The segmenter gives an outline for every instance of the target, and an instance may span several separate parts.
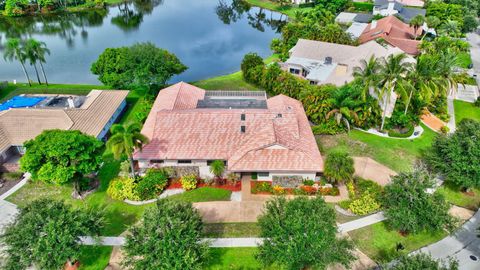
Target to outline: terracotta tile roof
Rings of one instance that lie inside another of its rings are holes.
[[[85,133],[97,137],[105,126],[121,103],[126,97],[129,91],[111,90],[102,91],[98,90],[92,90],[88,96],[84,104],[79,108],[68,109],[58,108],[21,108],[11,109],[0,113],[0,152],[13,145],[21,145],[26,141],[34,138],[39,135],[42,131],[50,129],[79,130]]]
[[[415,33],[414,28],[404,23],[400,20],[394,16],[389,16],[376,21],[376,25],[373,29],[371,22],[364,31],[359,38],[360,43],[365,43],[376,39],[381,38],[391,45],[400,49],[406,53],[413,55],[417,55],[419,53],[418,46],[421,41],[413,40]],[[417,36],[421,34],[422,29],[418,29]]]
[[[213,108],[197,109],[194,104],[205,95],[205,90],[183,83],[161,90],[142,131],[147,136],[151,137],[150,143],[144,146],[143,150],[135,153],[134,157],[138,160],[147,159],[200,159],[206,160],[219,159],[227,161],[229,170],[238,171],[298,171],[315,172],[323,170],[323,162],[307,118],[300,102],[286,96],[280,95],[267,100],[268,109],[223,109]],[[186,102],[178,103],[178,100],[185,100],[187,93],[189,96]],[[241,114],[245,114],[245,121],[241,121]],[[245,126],[245,133],[241,132],[241,126]],[[171,100],[177,100],[174,104]]]

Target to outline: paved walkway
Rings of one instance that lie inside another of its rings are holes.
[[[369,179],[374,181],[382,186],[384,186],[391,181],[391,176],[397,175],[397,173],[389,168],[383,165],[368,157],[353,157],[354,161],[355,175],[365,179]]]
[[[414,252],[413,253],[423,252],[431,254],[434,259],[447,259],[451,257],[459,261],[459,270],[469,270],[480,269],[480,239],[478,236],[478,229],[480,226],[480,211],[477,211],[475,215],[458,230],[454,234],[439,241]]]
[[[441,120],[437,117],[431,113],[427,111],[421,116],[421,120],[425,125],[431,129],[436,132],[440,132],[441,128],[447,124]]]
[[[256,247],[261,244],[262,244],[263,240],[262,238],[203,238],[202,241],[208,243],[210,247],[220,248],[235,247]],[[91,245],[114,246],[124,246],[126,241],[125,237],[101,237],[97,239],[91,237],[85,236],[80,239],[81,244],[86,245]]]
[[[6,192],[4,194],[0,195],[0,201],[3,200],[4,200],[11,195],[21,188],[27,183],[31,176],[29,173],[27,173],[23,176],[25,177],[18,183],[16,185]]]
[[[378,213],[367,216],[356,220],[344,223],[338,225],[338,229],[340,233],[345,233],[361,228],[380,222],[385,220],[386,219],[383,213],[384,212],[378,212]]]

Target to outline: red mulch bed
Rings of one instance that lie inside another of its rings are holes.
[[[236,192],[241,191],[241,181],[237,181],[236,183],[232,185],[232,184],[219,185],[213,184],[209,185],[204,183],[201,183],[197,184],[197,188],[200,187],[207,187],[218,188],[233,191],[231,192]],[[171,181],[167,187],[165,188],[168,189],[177,189],[182,188],[182,186],[180,182],[178,181]]]

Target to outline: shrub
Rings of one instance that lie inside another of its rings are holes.
[[[315,180],[308,179],[303,181],[303,185],[309,186],[313,186],[315,182],[313,181]]]
[[[271,193],[273,192],[273,188],[272,187],[271,182],[254,182],[253,186],[251,190],[252,193],[255,194],[261,192]]]
[[[234,173],[230,173],[227,175],[227,179],[230,183],[235,184],[236,182],[240,180],[240,176],[238,174]]]
[[[355,186],[353,182],[354,181],[348,181],[346,185],[347,187],[348,193],[350,198],[354,198],[355,196]]]
[[[440,132],[443,134],[448,134],[450,130],[448,126],[445,125],[441,127]]]
[[[371,213],[379,209],[380,205],[374,197],[373,195],[372,195],[367,191],[359,198],[352,200],[349,204],[348,209],[353,213],[359,215],[366,215]]]
[[[324,174],[329,181],[333,182],[337,182],[342,183],[340,182],[348,181],[353,179],[354,169],[354,162],[347,152],[335,151],[328,154],[325,163]]]
[[[109,186],[107,190],[107,194],[113,199],[118,200],[126,200],[124,199],[133,200],[139,200],[139,196],[136,193],[136,189],[137,185],[134,180],[135,179],[129,178],[116,178],[109,183]]]
[[[373,196],[374,198],[378,200],[383,191],[383,188],[377,183],[373,181],[359,178],[358,177],[356,181],[355,196],[361,196],[367,192]]]
[[[322,187],[318,189],[318,193],[323,196],[338,196],[339,194],[339,189],[336,187]]]
[[[344,201],[340,201],[338,204],[338,206],[340,206],[342,208],[347,210],[348,208],[349,210],[349,206],[352,201],[353,200],[342,200]]]
[[[244,56],[244,57],[241,64],[241,70],[243,74],[244,79],[248,82],[252,82],[252,79],[249,71],[254,68],[258,66],[263,66],[264,64],[263,60],[258,54],[254,53],[249,53]]]
[[[7,172],[9,173],[4,173],[2,176],[2,178],[8,181],[12,181],[19,180],[23,175],[23,173],[21,172]]]
[[[315,195],[317,191],[317,189],[311,186],[308,186],[304,185],[306,186],[301,186],[301,189],[308,195]]]
[[[393,130],[389,130],[388,132],[388,136],[392,137],[403,138],[407,138],[411,136],[414,132],[414,126],[410,124],[408,126],[408,130],[406,132],[402,133]]]
[[[157,169],[149,169],[146,174],[144,178],[139,182],[136,188],[136,191],[141,200],[145,200],[152,199],[161,193],[166,186],[168,181],[167,176],[164,171]]]
[[[194,175],[184,175],[180,180],[183,189],[187,191],[195,189],[197,186],[197,177]]]
[[[328,121],[324,123],[321,123],[312,127],[312,132],[317,135],[333,135],[344,132],[345,128],[339,125],[334,121]]]
[[[251,179],[253,180],[257,180],[258,178],[258,174],[256,172],[252,172],[254,173],[251,173]]]
[[[278,195],[284,195],[286,194],[286,190],[282,187],[277,185],[273,187],[273,194]]]
[[[353,2],[353,6],[356,12],[357,11],[371,11],[373,8],[374,4],[369,2]]]
[[[480,107],[480,97],[478,97],[474,103],[474,104],[476,107]]]

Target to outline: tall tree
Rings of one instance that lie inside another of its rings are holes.
[[[414,29],[415,40],[416,38],[417,40],[417,33],[419,28],[422,27],[425,22],[425,20],[424,16],[419,14],[412,18],[410,22],[409,21],[409,25],[413,27]]]
[[[38,41],[34,39],[28,39],[26,43],[26,49],[28,53],[28,54],[32,56],[28,58],[31,59],[35,59],[35,62],[38,61],[40,65],[41,69],[46,85],[48,86],[48,82],[44,68],[43,63],[46,63],[46,58],[45,58],[48,53],[48,55],[50,54],[50,50],[46,47],[46,43],[44,42]],[[37,73],[37,79],[38,77],[38,73],[35,65],[35,69]]]
[[[350,91],[351,89],[347,87],[343,87],[338,89],[334,92],[333,96],[330,102],[332,109],[326,115],[326,119],[329,119],[332,115],[335,118],[337,125],[340,125],[342,121],[346,126],[349,133],[350,131],[350,121],[356,124],[359,120],[357,112],[363,107],[360,106],[364,103],[361,100],[355,99],[352,95]]]
[[[407,55],[403,54],[390,55],[384,60],[382,64],[382,68],[380,74],[380,83],[381,87],[378,93],[378,99],[384,101],[383,108],[383,113],[381,126],[379,130],[383,130],[384,127],[387,109],[388,104],[391,102],[391,96],[394,91],[396,91],[398,86],[405,82],[404,77],[408,71],[409,65],[406,61]]]
[[[431,255],[423,253],[419,253],[411,255],[404,255],[399,258],[393,264],[387,265],[382,269],[391,270],[415,270],[419,269],[432,270],[458,270],[458,265],[459,267],[458,261],[451,259],[447,261],[433,259]]]
[[[79,259],[80,253],[80,236],[98,236],[103,225],[103,220],[102,213],[97,210],[86,210],[74,209],[69,205],[62,202],[49,199],[41,199],[32,202],[25,207],[20,208],[20,212],[13,222],[7,226],[3,234],[0,238],[1,242],[5,244],[6,249],[4,250],[7,256],[5,263],[4,269],[26,269],[33,265],[35,269],[63,269],[66,263],[72,264]]]
[[[157,201],[156,207],[152,207],[146,210],[141,223],[132,227],[126,238],[126,243],[123,249],[125,253],[125,258],[122,264],[128,268],[126,269],[139,270],[199,269],[202,269],[208,253],[208,248],[206,244],[201,242],[203,227],[202,219],[198,211],[191,204],[183,202],[178,202],[171,200],[164,199]]]
[[[372,55],[367,62],[364,58],[360,61],[361,66],[355,67],[353,74],[356,79],[362,82],[364,87],[362,93],[362,97],[363,101],[366,101],[367,97],[371,92],[373,93],[377,91],[379,82],[379,73],[381,69],[381,64],[378,58]]]
[[[350,263],[355,259],[352,253],[353,246],[346,238],[337,238],[337,231],[334,210],[320,197],[309,199],[305,197],[299,197],[288,201],[284,198],[280,197],[267,202],[265,208],[265,212],[258,220],[261,230],[260,236],[265,239],[263,244],[259,246],[259,251],[257,257],[266,267],[273,264],[284,269],[325,269],[332,264],[339,263],[348,267]]]
[[[432,188],[434,183],[434,179],[423,166],[417,166],[413,172],[402,173],[393,177],[392,182],[385,187],[382,201],[387,222],[394,228],[402,232],[409,233],[415,233],[423,231],[438,231],[446,228],[450,228],[453,224],[453,219],[448,213],[450,206],[445,200],[443,196],[437,192],[429,193],[427,189]]]
[[[347,152],[339,151],[335,151],[328,154],[325,163],[325,168],[324,173],[327,179],[332,182],[341,183],[353,180],[353,176],[355,172],[354,164],[354,160],[351,158]]]
[[[135,172],[133,156],[134,151],[137,149],[141,150],[143,145],[144,144],[148,143],[148,138],[141,134],[141,125],[137,123],[133,123],[126,126],[116,124],[111,127],[111,131],[112,135],[106,144],[108,149],[111,151],[116,159],[120,159],[122,155],[126,155],[130,162],[132,177],[135,177]]]
[[[32,46],[35,41],[32,39],[28,39],[23,46],[23,49],[25,53],[26,59],[29,61],[30,65],[34,67],[35,72],[37,80],[40,85],[42,84],[40,78],[39,73],[37,68],[37,64],[38,58],[36,51],[34,50]]]
[[[30,86],[32,85],[31,84],[29,76],[25,67],[25,62],[27,58],[25,51],[23,49],[19,39],[13,38],[7,40],[4,53],[4,59],[11,62],[11,61],[15,60],[19,61],[22,67],[25,76],[29,85]]]

